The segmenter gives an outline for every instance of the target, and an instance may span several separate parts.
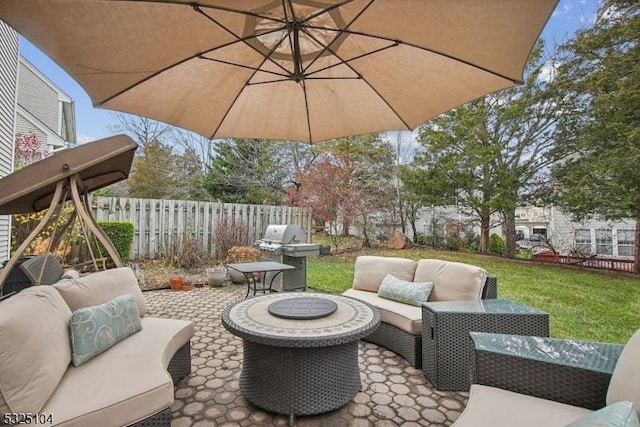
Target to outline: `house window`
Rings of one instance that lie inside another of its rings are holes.
[[[610,256],[613,255],[613,238],[611,229],[595,229],[596,251],[596,255],[606,255]]]
[[[592,253],[591,230],[589,229],[578,229],[575,233],[576,252],[581,255],[589,255]]]
[[[633,257],[635,253],[634,249],[635,237],[634,239],[635,230],[631,229],[621,229],[617,231],[618,256]]]

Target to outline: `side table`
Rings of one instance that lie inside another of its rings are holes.
[[[606,397],[613,372],[624,345],[607,343],[579,341],[568,339],[472,332],[470,336],[474,347],[471,360],[470,373],[474,383],[486,385],[575,406],[596,410],[606,406]]]
[[[466,391],[470,388],[471,380],[469,372],[469,356],[471,347],[469,334],[471,331],[549,337],[549,321],[547,313],[518,302],[502,299],[487,299],[489,300],[456,301],[424,303],[422,307],[422,370],[438,390],[447,390]]]

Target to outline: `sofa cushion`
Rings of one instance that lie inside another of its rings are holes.
[[[417,262],[417,267],[415,273],[414,281],[419,282],[433,282],[434,286],[428,301],[480,300],[487,276],[487,272],[482,268],[468,264],[432,259],[422,259]]]
[[[636,411],[640,412],[640,369],[638,369],[640,358],[640,328],[632,336],[625,346],[617,362],[611,378],[607,395],[607,405],[620,401],[632,401]]]
[[[72,362],[75,366],[79,366],[131,335],[141,330],[141,324],[136,301],[132,295],[125,294],[103,304],[78,309],[72,314],[69,323],[70,336],[72,351]]]
[[[187,321],[146,317],[141,320],[143,330],[118,343],[105,352],[78,367],[70,366],[58,387],[41,412],[54,414],[57,427],[74,427],[97,426],[104,427],[129,425],[147,417],[171,405],[174,398],[174,387],[166,368],[174,353],[191,339],[194,333],[193,324]]]
[[[413,335],[420,335],[422,330],[422,311],[421,307],[414,306],[383,298],[381,298],[374,292],[353,289],[349,289],[341,295],[352,297],[368,303],[378,308],[380,315],[381,321],[395,326]]]
[[[427,302],[429,295],[433,287],[433,283],[429,282],[419,283],[403,280],[397,278],[391,274],[387,274],[380,285],[379,289],[377,293],[379,297],[417,306],[421,306],[423,302]]]
[[[584,416],[577,420],[567,425],[566,427],[640,427],[640,422],[631,402],[625,401],[620,401]]]
[[[413,281],[416,268],[416,261],[402,258],[371,256],[358,256],[355,261],[354,274],[353,289],[377,292],[382,281],[387,274],[391,274],[400,280]]]
[[[39,412],[57,387],[67,368],[71,359],[68,330],[68,321],[72,313],[59,293],[49,286],[36,286],[25,289],[0,303],[0,413],[18,413]]]
[[[127,267],[122,267],[84,275],[76,279],[71,279],[60,281],[53,285],[60,293],[69,306],[72,311],[84,307],[102,304],[111,300],[120,295],[129,294],[133,295],[136,300],[140,316],[146,315],[147,311],[145,299],[140,289],[136,278],[132,270]]]
[[[522,427],[562,427],[593,411],[582,408],[516,393],[502,389],[473,384],[470,390],[469,401],[464,411],[451,427],[511,427],[515,426]]]

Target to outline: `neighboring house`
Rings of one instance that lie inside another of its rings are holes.
[[[544,244],[544,238],[548,240],[555,250],[562,255],[578,254],[583,255],[594,255],[604,258],[634,259],[634,236],[636,224],[634,220],[627,220],[612,222],[600,217],[580,223],[572,221],[570,217],[555,207],[546,208],[530,206],[516,209],[516,232],[519,237],[519,245],[526,248],[536,247]],[[468,225],[475,217],[461,207],[451,206],[430,208],[422,208],[417,223],[418,231],[428,235],[432,230],[432,223],[458,223]],[[491,232],[502,236],[502,230],[499,225],[492,228]],[[480,233],[476,222],[473,228],[475,233]],[[499,223],[499,218],[495,216],[492,226]]]
[[[52,152],[76,144],[76,130],[74,104],[73,100],[31,64],[19,56],[19,35],[11,28],[0,20],[0,177],[6,176],[14,170],[14,143],[17,135],[35,132],[42,144],[46,145],[48,151]],[[11,225],[9,216],[0,216],[0,262],[9,258]]]
[[[16,115],[16,135],[34,132],[47,147],[50,153],[76,144],[76,134],[74,101],[24,58],[20,58],[18,85],[18,93]]]
[[[0,20],[0,178],[11,173],[13,169],[13,156],[17,87],[19,58],[18,43],[18,34],[3,22]],[[9,259],[11,221],[10,216],[2,215],[0,219],[0,261]]]

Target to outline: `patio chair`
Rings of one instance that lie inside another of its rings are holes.
[[[467,407],[452,427],[496,427],[507,426],[530,427],[579,426],[586,425],[637,426],[637,412],[640,408],[640,329],[623,345],[546,338],[471,332],[471,374],[472,383]],[[590,418],[602,417],[610,422],[614,418],[611,413],[616,411],[624,413],[620,419],[626,419],[630,424],[595,424]],[[584,424],[572,424],[578,420],[583,420]]]

